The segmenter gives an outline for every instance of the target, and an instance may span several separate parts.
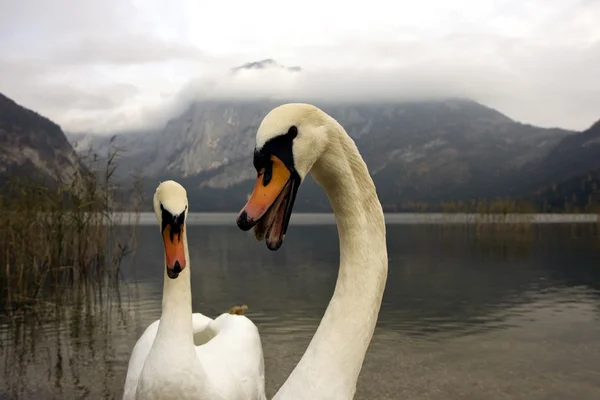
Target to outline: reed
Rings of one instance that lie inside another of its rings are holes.
[[[25,303],[35,302],[41,299],[55,298],[63,293],[64,287],[118,279],[123,258],[135,250],[137,220],[121,221],[114,215],[114,211],[127,205],[135,207],[133,214],[139,216],[142,192],[139,183],[126,190],[114,177],[118,167],[120,155],[124,150],[112,145],[105,158],[101,158],[91,150],[81,161],[81,168],[75,168],[68,175],[61,171],[56,171],[57,180],[51,181],[33,177],[9,179],[0,192],[0,287],[4,308],[9,310]]]

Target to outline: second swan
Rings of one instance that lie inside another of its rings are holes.
[[[303,356],[274,398],[279,400],[338,399],[352,399],[356,391],[356,384],[377,320],[387,277],[388,264],[384,215],[372,178],[354,142],[338,122],[317,107],[307,104],[290,103],[279,106],[268,113],[258,128],[254,158],[257,177],[253,193],[237,218],[237,227],[246,231],[253,228],[257,240],[265,239],[268,249],[277,250],[283,244],[298,188],[308,173],[324,188],[335,214],[340,244],[340,265],[334,293],[317,330]]]

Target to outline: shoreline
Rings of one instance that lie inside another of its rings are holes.
[[[583,224],[600,223],[600,214],[546,214],[542,213],[528,214],[488,214],[466,213],[384,213],[386,225],[445,224],[575,224]],[[191,225],[215,225],[219,226],[234,225],[237,217],[237,213],[229,212],[219,212],[211,213],[200,212],[196,213],[189,213],[187,223]],[[334,213],[292,213],[290,225],[335,225]],[[138,226],[156,225],[156,218],[153,212],[140,212]],[[112,214],[117,219],[121,219],[123,223],[133,223],[136,219],[136,213],[120,212]]]

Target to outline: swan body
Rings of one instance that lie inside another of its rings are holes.
[[[257,328],[247,317],[233,313],[224,313],[214,320],[199,313],[192,313],[189,256],[185,224],[187,213],[187,199],[185,189],[174,181],[160,183],[154,197],[154,208],[160,225],[165,247],[165,267],[161,318],[149,325],[135,345],[130,358],[124,390],[123,400],[163,399],[265,400],[264,381],[264,364],[261,342]]]
[[[243,230],[254,228],[256,239],[265,239],[268,249],[277,250],[284,240],[298,187],[309,172],[325,190],[335,215],[340,245],[340,265],[335,290],[317,330],[304,354],[291,374],[273,399],[352,399],[356,391],[356,385],[368,346],[374,333],[387,277],[388,264],[384,216],[372,178],[354,142],[337,121],[318,108],[308,104],[291,103],[276,107],[265,116],[258,129],[254,157],[257,178],[253,193],[238,216],[237,225]]]

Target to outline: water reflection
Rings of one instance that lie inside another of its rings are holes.
[[[388,226],[389,275],[377,329],[360,378],[357,399],[497,399],[600,398],[600,257],[594,239],[575,238],[556,233],[562,228],[547,225],[521,235],[496,233],[486,236],[463,227]],[[148,324],[160,317],[163,269],[159,233],[155,227],[141,228],[134,266],[123,266],[123,281],[111,286],[82,287],[69,293],[67,300],[55,305],[47,303],[0,320],[0,358],[4,384],[0,389],[0,398],[120,398],[131,348]],[[273,395],[300,358],[318,324],[333,292],[339,259],[336,226],[295,226],[289,230],[285,245],[275,254],[238,229],[224,226],[189,226],[194,310],[214,316],[241,302],[249,305],[248,315],[259,327],[264,347],[268,395]]]
[[[122,358],[129,352],[127,345],[116,340],[113,333],[127,326],[127,319],[123,301],[120,297],[120,288],[118,283],[110,287],[98,284],[77,287],[70,293],[56,302],[42,302],[32,308],[27,308],[16,314],[3,316],[0,332],[3,362],[1,367],[5,384],[2,390],[7,398],[110,398],[117,375],[114,366],[114,360]]]

